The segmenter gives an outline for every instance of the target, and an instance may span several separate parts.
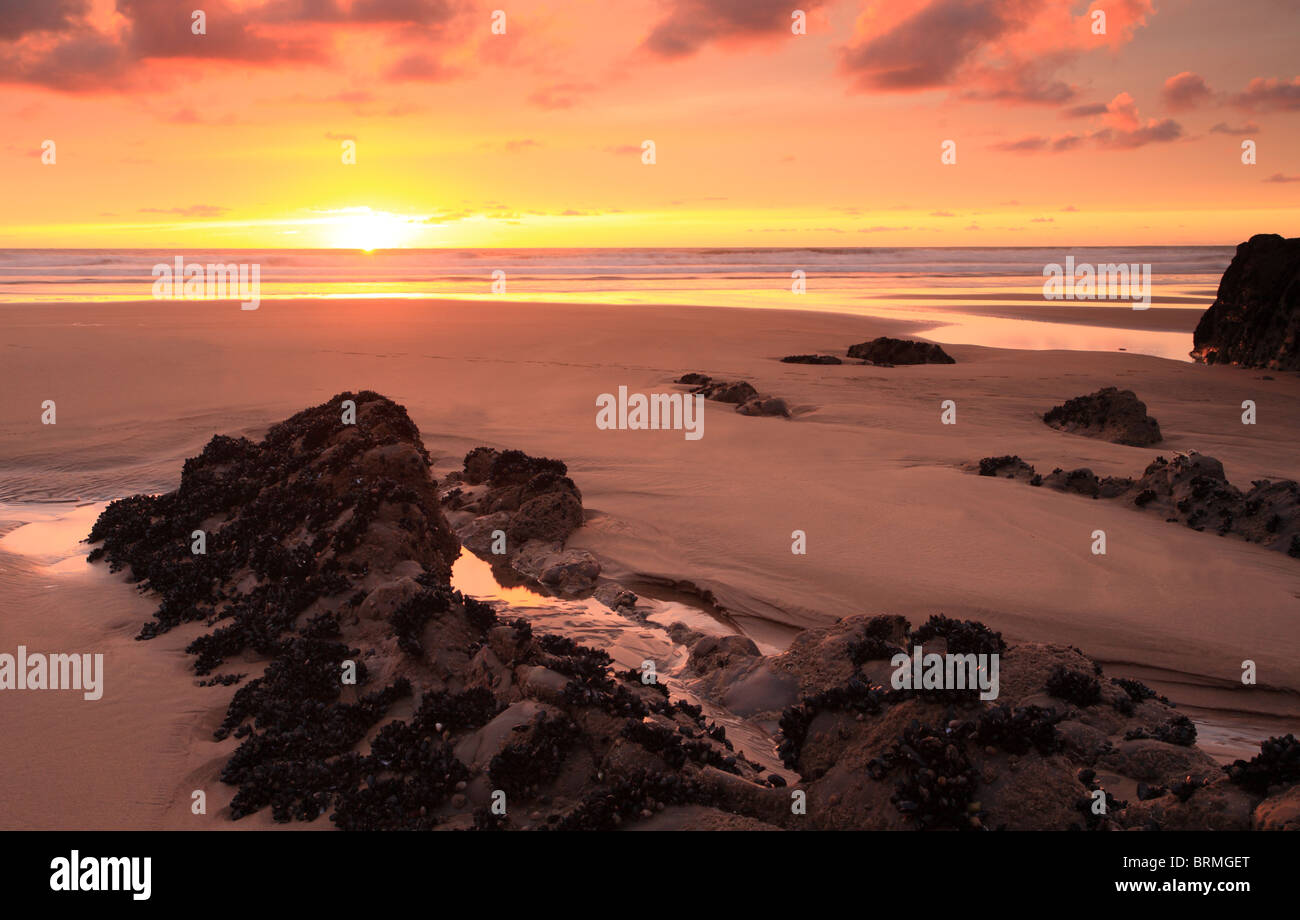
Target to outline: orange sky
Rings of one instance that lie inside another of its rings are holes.
[[[0,246],[181,247],[720,245],[776,246],[1235,243],[1256,232],[1300,233],[1300,76],[1296,75],[1300,6],[1290,1],[1153,0],[831,0],[569,0],[550,3],[489,0],[6,0],[0,4],[0,61],[3,179]],[[791,34],[792,9],[807,11],[807,35]],[[192,34],[190,10],[206,11],[206,35]],[[1256,141],[1258,164],[1242,165],[1241,142]],[[1106,35],[1092,33],[1092,7],[1106,11]],[[956,141],[956,165],[939,162],[944,140]],[[356,141],[356,165],[341,162],[346,139]],[[654,140],[657,163],[642,164],[644,140]],[[497,8],[505,12],[505,35],[490,30]],[[55,163],[41,162],[46,140],[54,141]]]

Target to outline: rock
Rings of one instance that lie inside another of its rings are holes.
[[[464,481],[472,485],[476,485],[485,482],[490,475],[492,464],[500,453],[496,450],[488,447],[477,447],[468,452],[464,460]]]
[[[378,586],[366,596],[358,612],[361,618],[371,620],[386,620],[404,602],[421,592],[422,588],[412,577],[402,577]]]
[[[601,570],[600,562],[590,553],[584,550],[562,549],[558,543],[542,541],[529,541],[511,557],[511,565],[515,571],[561,593],[572,595],[587,593],[594,589]]]
[[[185,465],[177,492],[114,501],[95,524],[96,558],[135,572],[141,586],[160,596],[158,611],[140,635],[148,639],[183,623],[204,624],[188,647],[200,675],[245,654],[269,659],[262,675],[248,681],[204,681],[211,691],[233,693],[214,738],[236,742],[219,776],[236,790],[227,814],[233,821],[266,809],[275,822],[329,820],[343,830],[509,829],[535,821],[560,830],[608,829],[674,807],[719,807],[698,780],[704,769],[728,776],[731,802],[758,801],[773,792],[761,770],[739,755],[700,709],[615,668],[608,653],[538,631],[524,618],[499,619],[497,609],[452,590],[449,570],[461,548],[438,501],[477,546],[496,528],[515,533],[507,558],[559,592],[589,592],[599,576],[599,562],[587,551],[565,549],[561,540],[581,523],[581,496],[561,462],[508,450],[476,448],[440,495],[417,429],[400,406],[373,392],[345,393],[272,426],[262,442],[219,436]],[[188,552],[190,530],[206,521],[220,521],[220,535],[199,558]],[[499,819],[487,810],[494,789],[507,792],[513,817]],[[612,585],[607,595],[617,605],[635,604],[635,596]]]
[[[1106,387],[1094,393],[1068,400],[1065,404],[1054,407],[1044,415],[1044,423],[1059,430],[1131,446],[1148,446],[1159,442],[1162,438],[1157,420],[1147,415],[1146,405],[1130,390],[1120,390],[1114,387]]]
[[[1252,829],[1252,820],[1256,799],[1234,786],[1221,776],[1202,788],[1195,789],[1186,799],[1172,793],[1144,801],[1131,803],[1119,818],[1128,827],[1141,827],[1152,821],[1163,830],[1178,831],[1244,831]]]
[[[724,668],[737,661],[745,661],[759,657],[760,653],[756,644],[745,636],[731,635],[729,636],[705,636],[697,640],[690,648],[689,665],[696,673],[703,674],[720,668]]]
[[[550,669],[538,666],[526,666],[519,670],[518,677],[521,690],[525,695],[549,703],[562,704],[564,692],[570,681],[568,677]]]
[[[523,700],[508,707],[487,724],[458,743],[454,748],[457,759],[469,766],[483,766],[508,745],[517,741],[543,718],[556,712],[552,707],[530,700]]]
[[[1035,475],[1034,467],[1024,461],[1016,454],[996,457],[988,457],[980,460],[978,466],[978,474],[982,476],[997,476],[1015,479],[1029,479]]]
[[[775,397],[763,397],[759,396],[748,400],[737,407],[736,411],[746,416],[776,416],[789,418],[791,414],[788,406],[785,400]]]
[[[1253,810],[1252,829],[1266,831],[1300,831],[1300,784],[1266,799]]]
[[[557,489],[536,496],[523,502],[512,517],[507,528],[508,542],[518,545],[533,539],[563,543],[576,530],[582,525],[584,518],[582,502],[575,490]]]
[[[1300,239],[1285,239],[1275,234],[1259,234],[1240,244],[1221,280],[1215,301],[1202,316],[1194,332],[1192,357],[1205,364],[1226,364],[1281,370],[1300,370]]]
[[[508,552],[510,544],[507,531],[512,517],[510,512],[500,511],[478,517],[457,528],[456,532],[464,546],[480,556],[495,558],[492,552],[493,543],[498,539],[493,535],[498,531],[507,533],[506,547]]]
[[[605,582],[597,587],[593,593],[595,598],[609,608],[616,611],[632,609],[636,606],[638,599],[636,594],[624,588],[616,582]]]
[[[780,360],[784,363],[820,365],[839,365],[843,363],[840,358],[830,355],[826,355],[804,354],[806,355],[795,355],[785,356]]]
[[[1292,480],[1256,480],[1245,494],[1226,480],[1222,464],[1217,459],[1193,451],[1170,459],[1158,456],[1136,480],[1128,477],[1099,478],[1087,467],[1068,471],[1059,468],[1043,478],[1016,456],[988,457],[978,462],[980,475],[1027,479],[1031,484],[1101,499],[1115,499],[1198,530],[1223,535],[1232,534],[1300,559],[1300,485]]]
[[[688,374],[678,378],[677,382],[694,385],[691,395],[702,395],[707,399],[719,402],[735,404],[737,413],[750,416],[771,416],[790,417],[791,413],[788,405],[783,399],[761,394],[749,383],[745,381],[732,382],[716,380],[701,374]]]
[[[1216,762],[1207,754],[1197,748],[1171,744],[1153,739],[1120,741],[1113,750],[1100,757],[1099,764],[1117,773],[1137,780],[1164,785],[1170,785],[1188,777],[1203,778],[1217,776],[1221,771]]]
[[[1083,468],[1067,471],[1058,468],[1043,479],[1043,485],[1056,490],[1097,498],[1100,494],[1100,480],[1089,468]]]
[[[847,350],[848,357],[865,360],[878,365],[952,364],[956,363],[939,345],[932,343],[883,337],[879,337],[871,341],[852,346]]]
[[[704,395],[706,399],[740,405],[759,395],[756,389],[746,381],[730,382],[714,381],[697,388],[692,392]]]
[[[601,571],[601,564],[586,550],[566,550],[550,558],[541,569],[538,579],[544,585],[572,594],[590,591],[595,585]]]

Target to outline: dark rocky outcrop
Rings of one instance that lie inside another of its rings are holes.
[[[782,363],[821,365],[839,365],[843,363],[840,358],[834,356],[828,355],[804,354],[806,355],[794,355],[786,356],[781,359]]]
[[[1033,479],[1036,475],[1033,466],[1024,461],[1017,455],[1006,455],[1002,456],[984,458],[979,461],[978,472],[980,476],[995,476],[1009,478]],[[1041,477],[1037,477],[1039,481],[1036,485],[1041,482]]]
[[[785,654],[731,666],[752,671],[765,667],[794,677],[799,697],[780,714],[782,756],[800,775],[808,796],[808,824],[819,829],[1249,829],[1253,823],[1282,826],[1295,805],[1282,802],[1281,791],[1297,782],[1293,738],[1266,741],[1260,756],[1226,770],[1196,747],[1192,723],[1138,681],[1107,679],[1099,666],[1076,649],[1027,643],[1009,645],[981,624],[937,616],[915,631],[901,617],[858,617],[801,633]],[[1000,654],[999,698],[982,701],[967,691],[892,689],[893,657],[920,644],[926,654]],[[1106,813],[1096,814],[1093,804],[1104,795]],[[1258,819],[1257,805],[1270,804]]]
[[[598,560],[586,551],[566,550],[563,545],[584,520],[581,492],[568,475],[565,463],[547,458],[535,458],[517,450],[502,451],[480,446],[466,454],[463,470],[448,474],[440,496],[457,536],[473,552],[530,580],[565,594],[587,593],[595,586],[601,570]]]
[[[736,829],[897,828],[1246,828],[1293,826],[1300,754],[1294,738],[1270,739],[1256,757],[1223,771],[1196,747],[1187,721],[1135,681],[1112,681],[1077,649],[1009,643],[981,624],[935,616],[915,631],[902,616],[854,617],[800,634],[785,653],[768,657],[741,637],[695,636],[688,659],[696,688],[754,724],[779,723],[786,775],[746,759],[699,707],[614,666],[608,654],[534,629],[450,588],[449,570],[459,548],[418,432],[402,407],[376,393],[343,393],[272,428],[261,442],[219,436],[185,466],[177,491],[114,502],[94,525],[92,558],[104,558],[160,600],[142,639],[191,621],[207,628],[188,648],[201,675],[238,656],[241,670],[265,660],[261,676],[223,675],[204,682],[215,694],[238,682],[215,736],[230,752],[220,778],[237,789],[226,815],[235,820],[267,808],[276,821],[329,819],[343,829],[609,830],[624,827]],[[457,479],[441,488],[452,517],[475,504],[510,528],[562,538],[581,522],[563,509],[581,498],[560,461],[482,448],[470,452]],[[888,690],[892,655],[916,644],[927,652],[1001,655],[1000,697],[982,702],[972,690]],[[190,552],[195,529],[207,533],[206,554]],[[1090,810],[1098,789],[1109,804],[1105,816]],[[347,400],[356,403],[356,424],[341,423]],[[807,793],[806,812],[792,808],[793,791]]]
[[[1274,234],[1259,234],[1240,244],[1220,283],[1215,301],[1201,318],[1194,332],[1192,358],[1207,364],[1233,364],[1245,367],[1300,371],[1300,238],[1286,239]]]
[[[955,360],[951,357],[937,344],[912,340],[905,340],[887,337],[879,337],[874,340],[849,347],[847,354],[850,358],[860,359],[872,364],[885,366],[927,364],[955,364]]]
[[[981,475],[1023,479],[1056,490],[1094,498],[1123,500],[1138,509],[1161,514],[1167,521],[1180,522],[1195,530],[1234,535],[1300,559],[1300,485],[1291,480],[1256,480],[1245,493],[1227,481],[1222,465],[1215,457],[1194,453],[1176,455],[1171,459],[1157,457],[1137,479],[1125,477],[1098,477],[1090,468],[1058,469],[1043,477],[1017,456],[987,457],[970,467]]]
[[[1077,397],[1051,409],[1044,416],[1044,423],[1059,430],[1131,446],[1148,446],[1158,443],[1162,438],[1157,420],[1148,415],[1146,405],[1130,390],[1120,390],[1115,387],[1107,387],[1086,396]]]
[[[734,404],[738,413],[751,416],[774,416],[788,418],[792,415],[789,405],[783,399],[759,393],[755,387],[746,381],[721,381],[700,373],[690,373],[677,378],[676,383],[691,386],[691,395],[699,394],[712,401]]]
[[[345,393],[274,426],[261,442],[219,436],[185,466],[177,491],[113,502],[94,526],[92,559],[105,558],[159,598],[159,610],[140,636],[148,639],[185,621],[204,621],[209,629],[189,646],[198,673],[206,674],[238,655],[243,670],[252,655],[267,661],[264,673],[236,689],[215,738],[235,742],[220,778],[237,789],[227,815],[234,820],[269,807],[275,821],[312,821],[324,814],[343,829],[515,828],[607,829],[643,821],[675,805],[718,822],[762,823],[736,787],[758,796],[773,790],[695,706],[671,702],[663,688],[614,671],[608,655],[559,637],[534,634],[526,620],[500,621],[494,609],[449,588],[449,569],[460,548],[438,504],[425,448],[403,407],[373,392]],[[467,477],[481,479],[510,526],[564,535],[579,523],[564,495],[579,501],[561,463],[512,452],[474,452],[467,459]],[[207,532],[207,554],[191,553],[191,531]],[[506,793],[506,815],[490,810],[494,789]],[[341,423],[345,399],[356,403],[356,425]],[[219,693],[241,674],[203,682]],[[551,497],[543,512],[527,512],[539,495]]]

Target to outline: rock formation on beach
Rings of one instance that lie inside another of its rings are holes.
[[[1260,757],[1223,769],[1195,746],[1195,728],[1188,719],[1137,681],[1106,679],[1100,667],[1077,649],[1028,643],[1010,646],[981,624],[936,616],[915,630],[902,617],[858,617],[800,634],[788,651],[770,663],[797,678],[800,700],[781,714],[782,755],[801,775],[809,798],[809,824],[820,829],[1250,829],[1257,818],[1278,824],[1295,819],[1296,804],[1285,791],[1300,780],[1300,744],[1291,736],[1266,744]],[[920,645],[927,654],[1000,655],[1000,696],[981,702],[974,691],[891,690],[892,656],[909,654]],[[1104,814],[1095,806],[1104,797]]]
[[[1054,407],[1044,415],[1044,422],[1054,428],[1071,433],[1097,438],[1129,446],[1149,446],[1162,440],[1158,422],[1147,414],[1147,406],[1130,390],[1120,390],[1115,387],[1106,387],[1094,393],[1068,400],[1065,404]]]
[[[445,476],[441,499],[458,538],[474,553],[510,567],[515,573],[562,593],[582,593],[592,590],[601,571],[599,562],[587,551],[564,550],[564,542],[584,523],[581,494],[561,461],[529,456],[517,450],[500,451],[481,446],[466,454],[463,470]]]
[[[1035,485],[1094,498],[1123,500],[1140,509],[1161,514],[1169,521],[1182,523],[1198,531],[1210,531],[1222,536],[1229,533],[1300,559],[1300,486],[1294,480],[1256,480],[1245,493],[1227,481],[1222,464],[1211,456],[1193,453],[1176,455],[1171,459],[1157,457],[1137,479],[1122,477],[1098,477],[1088,467],[1069,470],[1058,468],[1043,477],[1016,455],[983,458],[976,466],[979,475],[1021,479]]]
[[[834,356],[828,355],[804,354],[806,355],[795,355],[785,356],[780,360],[784,363],[822,365],[839,365],[843,363],[840,358]]]
[[[375,392],[345,393],[272,427],[262,442],[216,436],[200,456],[187,461],[177,491],[113,502],[90,534],[92,561],[103,557],[160,599],[159,610],[140,635],[147,639],[186,621],[203,621],[210,629],[188,646],[201,676],[224,666],[248,670],[248,655],[266,661],[264,672],[235,690],[215,739],[239,739],[220,777],[237,788],[228,816],[236,819],[269,806],[276,821],[313,820],[326,813],[339,828],[612,828],[676,804],[709,810],[716,797],[701,777],[704,770],[756,786],[758,772],[694,706],[669,701],[661,685],[644,685],[634,673],[614,674],[608,654],[553,636],[535,635],[525,620],[501,621],[494,610],[449,588],[450,567],[460,547],[439,506],[425,448],[404,409]],[[513,452],[471,452],[468,467],[486,477],[496,502],[513,507],[507,527],[524,538],[556,537],[574,525],[577,489],[565,481],[563,465]],[[207,553],[191,552],[193,530],[206,531]],[[342,424],[345,399],[356,403],[356,424]],[[494,790],[505,793],[506,815],[491,811]],[[244,675],[217,675],[213,693]],[[393,717],[404,698],[408,717]]]
[[[261,442],[218,436],[185,465],[176,492],[114,501],[91,530],[92,560],[105,559],[160,601],[142,640],[189,621],[207,627],[188,647],[199,675],[214,694],[237,683],[215,737],[229,755],[220,778],[237,789],[225,816],[235,820],[266,808],[277,821],[329,819],[341,829],[523,829],[1104,828],[1281,827],[1295,824],[1300,747],[1292,737],[1269,740],[1258,757],[1223,770],[1195,747],[1192,724],[1136,682],[1108,680],[1076,649],[1006,642],[980,624],[935,617],[917,629],[898,616],[854,617],[800,634],[784,653],[766,657],[744,636],[701,636],[678,624],[669,630],[690,646],[682,682],[701,698],[779,736],[784,774],[748,759],[701,710],[633,671],[616,672],[608,653],[549,634],[450,588],[450,568],[460,549],[455,527],[476,541],[487,516],[508,541],[556,554],[582,521],[581,493],[562,462],[484,447],[469,451],[462,471],[438,484],[418,431],[402,407],[373,392],[344,393],[273,426]],[[977,691],[891,688],[891,658],[916,646],[933,653],[1001,655],[999,698],[981,701]],[[603,584],[597,596],[618,611],[636,604],[631,593]],[[195,553],[196,530],[206,535],[206,552]],[[1092,810],[1099,794],[1108,804],[1105,815]]]
[[[744,415],[791,417],[791,411],[784,399],[761,394],[747,381],[723,382],[701,373],[688,373],[676,379],[676,383],[693,387],[691,395],[699,394],[712,401],[735,404],[737,412]]]
[[[1275,234],[1259,234],[1240,244],[1220,283],[1215,302],[1203,315],[1194,332],[1192,358],[1207,364],[1233,364],[1245,367],[1300,371],[1300,238],[1285,239]]]
[[[945,352],[938,344],[926,342],[899,339],[882,336],[868,342],[850,346],[847,352],[848,357],[860,359],[872,364],[885,366],[925,364],[956,364],[955,360]]]

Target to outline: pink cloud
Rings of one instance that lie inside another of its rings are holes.
[[[1253,111],[1289,111],[1300,110],[1300,75],[1288,82],[1277,78],[1255,78],[1251,80],[1244,91],[1233,98],[1233,102],[1240,107]]]
[[[1192,110],[1210,98],[1212,94],[1204,79],[1197,74],[1189,71],[1184,71],[1176,75],[1170,77],[1165,81],[1162,92],[1165,103],[1170,110],[1175,112]]]
[[[1125,44],[1153,12],[1153,0],[1116,0],[1106,5],[1107,34],[1093,35],[1087,9],[1074,16],[1071,4],[1054,0],[892,0],[887,4],[872,4],[859,18],[855,36],[841,52],[840,66],[860,91],[909,91],[944,88],[959,89],[964,97],[1047,104],[1065,103],[1076,97],[1078,89],[1054,74],[1081,54]]]
[[[665,58],[681,57],[693,54],[706,44],[753,40],[766,37],[791,36],[792,12],[797,7],[807,12],[825,5],[829,0],[805,0],[793,5],[787,0],[671,0],[667,12],[643,41],[643,47],[653,54]]]

